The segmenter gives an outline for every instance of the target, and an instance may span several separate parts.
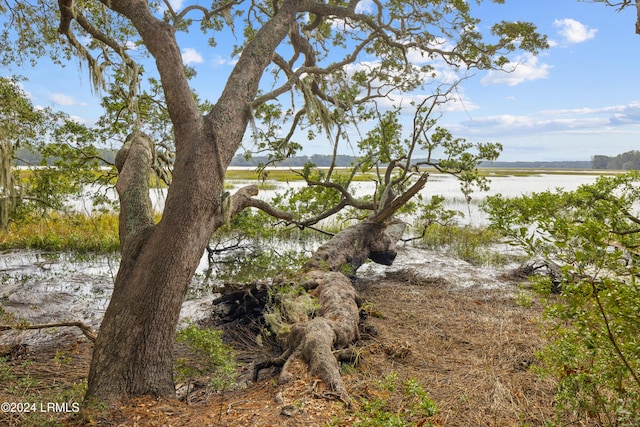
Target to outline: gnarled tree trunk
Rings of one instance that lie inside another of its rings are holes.
[[[317,297],[321,307],[316,316],[306,323],[295,325],[287,338],[287,349],[281,356],[265,365],[283,365],[279,379],[280,383],[289,381],[292,376],[288,368],[289,364],[298,357],[307,362],[312,373],[319,376],[344,402],[349,403],[350,398],[342,380],[338,362],[332,351],[348,347],[358,338],[359,310],[360,299],[352,284],[351,278],[359,267],[368,259],[386,265],[391,265],[396,255],[395,245],[400,238],[404,229],[404,224],[400,222],[380,223],[367,221],[350,227],[337,234],[328,242],[319,248],[306,264],[302,281],[305,288],[313,289],[312,293]]]
[[[148,139],[140,135],[132,137],[119,156],[120,175],[117,186],[121,204],[121,223],[122,258],[112,297],[99,330],[89,374],[86,398],[112,401],[134,395],[175,396],[172,350],[177,322],[187,289],[211,235],[224,220],[222,204],[225,171],[242,141],[262,74],[271,60],[271,55],[289,31],[290,25],[295,19],[299,2],[285,0],[274,15],[247,43],[218,101],[207,115],[202,116],[195,101],[187,80],[174,28],[153,15],[146,0],[109,0],[109,7],[127,18],[133,23],[156,62],[174,129],[176,153],[172,179],[161,221],[154,226],[148,210],[148,189],[143,181],[148,180],[152,155]]]
[[[147,136],[139,133],[131,134],[115,159],[120,176],[116,186],[120,199],[120,234],[122,259],[110,304],[107,309],[96,340],[89,376],[87,398],[109,401],[133,395],[149,394],[159,396],[174,396],[173,367],[173,351],[175,330],[186,291],[211,235],[206,231],[218,229],[230,218],[249,206],[268,209],[264,202],[251,198],[258,194],[258,186],[252,185],[241,188],[232,196],[222,195],[222,182],[205,189],[195,190],[192,196],[208,196],[214,200],[207,209],[190,199],[191,203],[172,215],[165,215],[160,223],[154,225],[149,190],[149,177],[153,160],[153,144]],[[196,214],[202,228],[192,226],[180,220]],[[190,195],[184,190],[181,196]],[[217,191],[218,199],[213,198]]]
[[[149,394],[172,397],[175,393],[173,378],[173,345],[175,329],[186,290],[209,237],[217,203],[211,200],[219,196],[222,184],[208,186],[195,182],[189,186],[184,180],[174,180],[173,186],[183,187],[182,200],[186,205],[179,213],[167,211],[159,224],[153,225],[148,183],[153,157],[153,145],[147,136],[134,133],[120,151],[116,160],[120,175],[116,186],[121,202],[120,223],[121,253],[122,258],[111,301],[105,313],[95,345],[89,376],[87,396],[107,400],[139,394]],[[202,222],[202,228],[194,228],[191,221]]]

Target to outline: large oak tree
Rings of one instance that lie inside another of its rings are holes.
[[[184,295],[212,233],[233,213],[255,204],[253,187],[229,196],[222,188],[226,169],[243,141],[249,123],[257,123],[253,131],[258,148],[272,151],[274,159],[288,155],[299,147],[297,128],[320,132],[344,129],[377,115],[377,100],[414,92],[428,83],[444,80],[445,71],[498,68],[508,63],[507,54],[519,50],[534,52],[546,46],[546,39],[535,32],[533,24],[522,22],[481,23],[473,14],[483,1],[431,0],[322,1],[318,0],[221,0],[204,7],[200,2],[184,2],[179,11],[168,1],[116,0],[41,0],[29,2],[2,1],[7,25],[0,37],[7,48],[2,53],[3,62],[33,59],[45,54],[60,62],[75,55],[86,65],[97,88],[109,83],[109,76],[117,76],[128,92],[129,108],[137,119],[115,162],[120,174],[117,186],[121,203],[121,264],[95,346],[89,376],[88,397],[108,400],[143,394],[174,396],[172,343]],[[148,201],[148,177],[156,155],[153,139],[142,133],[144,113],[137,102],[143,68],[133,57],[149,53],[156,67],[173,130],[175,160],[162,219],[154,225]],[[218,99],[203,113],[189,85],[189,72],[183,65],[177,33],[198,27],[210,38],[213,50],[220,32],[232,30],[239,43],[236,49],[237,61]],[[451,137],[442,131],[437,138]]]

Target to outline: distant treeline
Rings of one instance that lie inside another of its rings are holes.
[[[313,155],[311,156],[299,156],[293,157],[282,162],[275,163],[274,166],[297,167],[302,167],[310,161],[320,167],[327,167],[331,165],[332,155]],[[16,164],[19,166],[35,166],[40,164],[42,158],[40,154],[26,149],[21,148],[16,151]],[[270,162],[267,156],[256,156],[246,160],[243,155],[236,155],[232,161],[230,166],[251,167],[256,167],[262,164]],[[104,165],[113,164],[117,150],[105,149],[100,149],[99,152],[100,157],[105,160]],[[339,167],[345,167],[351,165],[356,159],[354,156],[338,155],[336,159],[336,165]]]
[[[591,162],[593,169],[605,169],[628,170],[640,170],[640,151],[636,150],[631,150],[633,151],[626,152],[613,157],[598,155],[593,156]]]
[[[591,169],[592,167],[590,161],[525,161],[503,162],[485,162],[481,163],[480,167],[503,168],[534,169]]]
[[[332,156],[315,154],[310,156],[296,156],[281,162],[275,163],[274,166],[297,167],[301,167],[310,162],[314,163],[317,167],[327,167],[332,165]],[[267,156],[254,156],[248,159],[241,155],[236,155],[231,162],[231,166],[248,167],[255,167],[270,162]],[[337,155],[336,160],[336,166],[341,167],[347,167],[354,163],[357,157],[346,155]]]
[[[19,148],[16,152],[16,165],[21,166],[39,166],[42,158],[41,154],[24,148]],[[99,157],[105,160],[100,163],[104,166],[109,164],[113,164],[114,162],[117,151],[109,149],[99,149],[98,152]],[[54,161],[50,159],[49,164],[50,164]]]
[[[520,162],[483,162],[479,167],[508,168],[537,169],[591,169],[591,161],[548,161],[526,162],[522,161]],[[328,155],[314,155],[310,156],[297,156],[275,165],[282,166],[301,167],[310,161],[319,167],[326,167],[331,166],[332,156]],[[232,161],[231,166],[239,166],[254,167],[267,162],[267,157],[253,157],[248,160],[238,154]],[[339,155],[336,162],[336,166],[343,167],[352,165],[355,161],[357,157],[345,155]]]
[[[479,167],[534,169],[606,169],[629,170],[640,170],[640,151],[634,150],[612,157],[601,155],[592,156],[591,161],[539,161],[527,162],[523,161],[507,162],[483,162]],[[315,154],[310,156],[296,156],[279,163],[275,163],[274,166],[294,167],[301,167],[310,161],[319,167],[329,167],[332,162],[332,155],[325,155]],[[269,162],[268,156],[255,156],[247,159],[242,155],[236,155],[232,161],[230,166],[243,167],[255,167]],[[41,154],[24,149],[18,149],[16,156],[16,164],[21,166],[28,165],[39,165],[41,160]],[[336,167],[346,167],[352,165],[356,160],[356,156],[344,155],[338,155],[336,159]],[[116,150],[102,149],[99,152],[100,157],[110,164],[114,162]]]

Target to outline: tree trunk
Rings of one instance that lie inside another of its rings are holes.
[[[316,317],[305,323],[294,326],[287,338],[287,349],[279,358],[258,366],[257,370],[270,365],[282,366],[279,382],[283,383],[288,381],[293,377],[288,368],[290,363],[298,357],[302,358],[309,366],[312,373],[326,382],[341,400],[350,404],[350,398],[341,378],[338,362],[333,352],[348,347],[358,338],[359,310],[360,299],[350,279],[361,265],[368,259],[386,265],[391,265],[396,255],[395,245],[400,238],[404,229],[404,224],[397,222],[386,223],[364,222],[348,228],[337,234],[328,242],[317,250],[306,265],[302,281],[305,288],[313,289],[312,293],[317,297],[321,307]]]
[[[174,180],[170,192],[180,191],[184,206],[177,214],[169,210],[160,223],[154,226],[149,195],[148,181],[153,159],[153,145],[148,137],[138,134],[130,137],[118,154],[116,162],[120,175],[116,186],[121,202],[120,223],[121,253],[122,258],[112,297],[104,316],[96,342],[89,375],[87,397],[108,400],[140,394],[150,394],[160,396],[173,396],[175,392],[173,378],[173,349],[175,329],[185,293],[209,238],[222,187],[222,182],[199,183],[197,178],[190,184],[179,178]],[[167,204],[175,203],[170,196],[167,196]],[[191,224],[201,224],[197,228]]]
[[[131,138],[119,155],[118,167],[120,171],[117,188],[121,205],[120,233],[122,258],[112,297],[99,330],[89,374],[86,398],[110,402],[133,395],[175,396],[172,349],[174,345],[175,330],[186,291],[211,235],[223,221],[227,209],[234,208],[233,204],[222,208],[223,183],[226,169],[242,141],[262,74],[271,60],[271,56],[288,32],[290,24],[295,20],[299,1],[285,0],[277,12],[254,36],[245,46],[219,100],[206,116],[201,116],[188,83],[173,28],[154,16],[145,0],[109,0],[109,7],[131,20],[156,61],[175,135],[176,155],[172,180],[161,221],[154,226],[149,210],[147,181],[153,156],[148,138],[139,136]]]
[[[0,227],[7,229],[11,212],[16,204],[17,194],[13,170],[14,154],[13,142],[0,141]]]

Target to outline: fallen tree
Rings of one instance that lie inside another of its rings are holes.
[[[318,248],[304,265],[296,283],[312,293],[318,300],[319,308],[312,319],[293,325],[285,340],[284,351],[279,357],[256,365],[254,377],[257,381],[260,370],[272,366],[280,366],[279,383],[286,383],[292,379],[291,363],[299,357],[308,364],[311,372],[321,378],[338,398],[348,404],[352,402],[342,380],[337,357],[342,349],[346,349],[358,339],[361,301],[352,283],[358,268],[368,260],[385,265],[391,265],[396,257],[396,244],[402,237],[406,223],[396,218],[396,214],[408,205],[427,184],[431,168],[439,172],[456,175],[462,183],[462,190],[469,200],[472,185],[486,186],[486,179],[478,175],[476,167],[480,161],[497,158],[501,147],[497,144],[470,144],[461,139],[453,138],[448,131],[434,126],[435,122],[430,117],[436,107],[447,100],[455,85],[448,90],[428,97],[418,106],[414,118],[412,136],[403,147],[394,152],[389,146],[389,140],[400,139],[401,128],[397,126],[390,130],[390,124],[396,123],[393,113],[380,116],[378,127],[368,134],[370,151],[353,170],[367,171],[367,164],[377,172],[376,191],[371,197],[356,198],[349,188],[355,172],[344,183],[331,179],[331,168],[327,174],[314,176],[308,169],[301,173],[309,187],[320,188],[319,195],[327,195],[321,191],[329,189],[341,195],[333,205],[305,220],[288,217],[282,219],[300,227],[308,227],[347,207],[351,207],[358,212],[369,212],[359,222],[344,229]],[[428,158],[418,162],[412,162],[412,154],[418,145],[430,147]],[[432,159],[432,153],[437,149],[443,149],[444,159]]]
[[[259,371],[268,366],[282,366],[279,383],[287,383],[293,376],[287,366],[299,356],[308,364],[312,373],[318,376],[329,385],[338,398],[348,404],[351,400],[341,378],[339,367],[334,351],[346,348],[357,340],[361,300],[352,284],[350,277],[368,259],[390,266],[396,255],[395,246],[405,228],[403,222],[381,223],[366,221],[350,227],[337,234],[327,243],[319,248],[305,266],[305,271],[301,278],[301,285],[316,297],[321,307],[314,318],[307,322],[295,325],[288,335],[286,349],[282,355],[275,359],[256,366],[256,378]]]

